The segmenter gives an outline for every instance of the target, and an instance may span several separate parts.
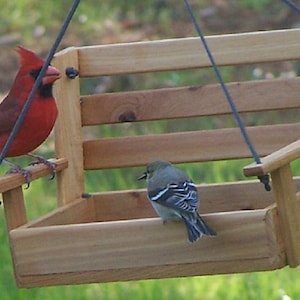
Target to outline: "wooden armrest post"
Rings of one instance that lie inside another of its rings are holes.
[[[3,193],[3,199],[7,228],[8,232],[11,230],[16,228],[27,223],[27,219],[25,206],[22,188],[22,186],[19,186]]]
[[[252,164],[244,168],[244,174],[247,176],[255,176],[264,175],[270,172],[272,179],[272,186],[278,209],[278,214],[280,221],[281,232],[284,240],[288,263],[292,267],[297,267],[300,263],[300,204],[297,200],[300,195],[296,193],[290,163],[300,157],[300,140],[298,140],[278,150],[263,158],[261,164]]]
[[[297,199],[295,187],[293,182],[293,178],[290,166],[290,164],[287,164],[271,172],[272,182],[272,186],[276,200],[278,209],[278,214],[280,222],[280,227],[282,230],[282,234],[285,245],[288,263],[292,267],[297,267],[300,263],[300,207],[299,202]]]
[[[19,186],[15,188],[2,193],[2,197],[3,201],[5,215],[7,230],[8,233],[12,230],[27,223],[27,218],[22,186]],[[15,278],[19,278],[16,270],[16,265],[14,261],[14,256],[12,255],[11,257],[13,261],[13,266]],[[10,240],[11,252],[14,247]],[[8,234],[9,238],[10,238],[10,234]]]

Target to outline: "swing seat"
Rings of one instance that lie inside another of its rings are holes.
[[[31,222],[27,221],[22,189],[23,177],[17,173],[0,177],[0,191],[3,195],[5,213],[16,282],[19,287],[29,287],[119,281],[272,270],[286,266],[295,267],[300,264],[300,222],[299,197],[300,179],[293,176],[290,164],[300,156],[300,123],[291,121],[285,124],[265,124],[246,127],[263,163],[246,165],[243,172],[247,176],[271,174],[272,192],[266,192],[257,179],[198,185],[201,202],[200,212],[205,221],[219,233],[216,238],[204,237],[194,244],[188,243],[184,224],[180,222],[168,222],[164,226],[148,202],[145,189],[102,192],[99,177],[99,191],[86,195],[84,176],[85,171],[144,166],[155,159],[164,159],[176,163],[208,162],[249,158],[250,154],[238,128],[219,128],[207,130],[181,131],[169,133],[85,139],[81,130],[97,125],[199,117],[199,118],[229,116],[231,112],[219,84],[194,87],[178,87],[86,95],[80,95],[80,80],[85,77],[106,76],[192,69],[209,67],[210,63],[198,38],[184,38],[180,39],[68,48],[56,54],[53,64],[63,72],[68,66],[79,70],[79,76],[72,80],[65,76],[54,85],[59,112],[55,130],[58,209]],[[207,41],[219,66],[250,64],[269,62],[300,60],[300,29],[224,35],[207,37]],[[272,111],[296,110],[300,108],[300,77],[228,83],[228,87],[240,113],[258,113]],[[34,180],[49,174],[47,167],[40,165],[31,167]]]

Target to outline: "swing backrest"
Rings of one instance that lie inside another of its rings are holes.
[[[59,175],[59,192],[61,204],[80,196],[84,190],[84,170],[119,168],[144,165],[156,159],[165,159],[174,163],[197,162],[246,158],[252,156],[238,128],[218,128],[209,130],[181,131],[169,133],[114,137],[85,139],[82,134],[82,128],[97,125],[185,118],[229,116],[231,111],[221,88],[218,84],[204,86],[152,89],[137,91],[115,92],[91,95],[80,95],[80,79],[86,77],[123,75],[167,71],[176,71],[209,67],[210,63],[198,37],[182,39],[71,48],[65,50],[57,54],[54,63],[61,70],[71,67],[79,70],[79,77],[70,80],[67,76],[56,84],[56,98],[58,102],[60,114],[56,129],[56,149],[58,157],[68,157],[69,167]],[[299,59],[300,39],[300,29],[238,34],[208,37],[207,41],[219,66],[250,64],[284,61],[291,61]],[[228,83],[229,90],[240,113],[294,110],[299,109],[300,79],[296,77],[285,79],[271,79],[243,82]],[[300,130],[300,123],[290,121],[286,124],[271,124],[248,127],[248,131],[259,155],[264,156],[298,139]]]

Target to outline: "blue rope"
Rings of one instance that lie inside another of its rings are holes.
[[[296,4],[289,0],[281,0],[284,2],[297,12],[299,15],[300,13],[300,7],[296,5]]]
[[[185,4],[193,23],[206,51],[211,63],[213,68],[220,83],[227,100],[230,106],[234,116],[242,134],[245,141],[254,159],[257,164],[261,164],[260,158],[256,150],[251,141],[250,137],[247,132],[244,124],[235,106],[234,102],[224,81],[218,67],[212,54],[210,50],[203,34],[202,33],[200,26],[197,21],[194,15],[188,0],[184,0]],[[264,184],[267,191],[271,190],[269,183],[269,178],[268,174],[263,176],[259,176],[260,181]]]
[[[42,81],[42,79],[59,45],[72,18],[79,4],[80,0],[74,0],[74,1],[70,10],[54,43],[50,50],[48,55],[40,72],[28,97],[25,104],[22,109],[14,126],[3,148],[0,157],[0,164],[1,164],[7,153],[15,137],[19,130],[28,111],[35,95]]]

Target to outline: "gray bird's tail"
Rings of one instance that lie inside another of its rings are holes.
[[[182,215],[182,218],[185,224],[187,229],[188,237],[189,241],[193,243],[194,242],[196,241],[204,235],[211,236],[216,236],[217,234],[214,230],[207,225],[198,213],[194,213],[196,214],[188,214]]]

